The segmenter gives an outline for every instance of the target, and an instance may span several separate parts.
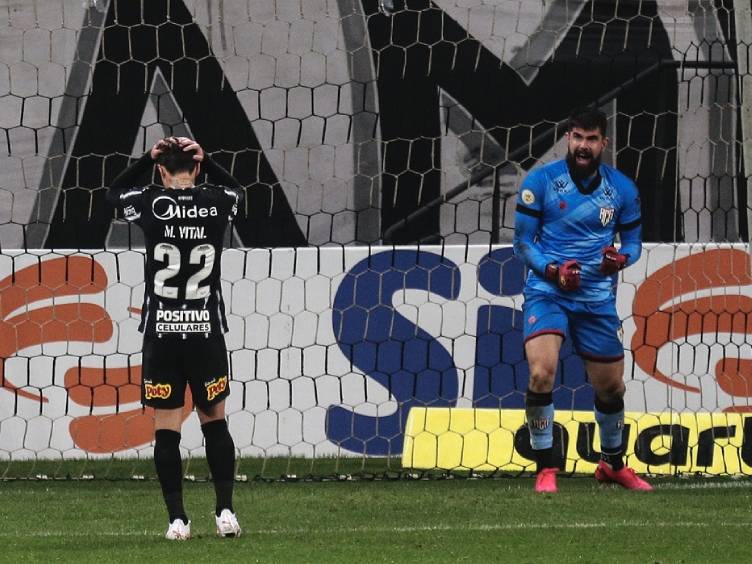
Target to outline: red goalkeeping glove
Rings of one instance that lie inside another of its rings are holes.
[[[581,268],[579,264],[576,260],[569,260],[561,264],[551,263],[547,265],[545,273],[546,279],[556,284],[561,289],[567,291],[572,291],[578,289],[580,285],[580,278]]]
[[[628,259],[628,255],[620,254],[614,246],[604,248],[602,252],[603,256],[601,264],[599,269],[602,274],[609,276],[614,274],[625,268]]]

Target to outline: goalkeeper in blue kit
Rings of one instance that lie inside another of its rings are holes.
[[[631,180],[614,168],[601,163],[601,155],[608,143],[606,115],[596,109],[578,109],[570,116],[567,134],[567,157],[531,171],[523,182],[518,195],[515,220],[514,252],[529,268],[524,294],[523,318],[525,351],[529,366],[529,384],[526,396],[526,417],[537,468],[535,492],[552,493],[557,491],[553,444],[554,409],[552,393],[562,342],[569,337],[576,352],[583,358],[588,377],[595,393],[595,418],[599,428],[602,455],[594,475],[599,482],[614,482],[633,490],[652,490],[651,486],[624,465],[622,438],[624,422],[624,353],[614,291],[615,274],[638,261],[641,254],[641,214],[638,190]],[[621,242],[619,250],[613,246],[617,232]]]

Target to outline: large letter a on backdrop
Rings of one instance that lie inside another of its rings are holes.
[[[183,113],[182,119],[208,152],[222,151],[218,158],[247,189],[246,207],[235,222],[235,229],[243,244],[248,246],[305,245],[305,240],[277,178],[263,153],[249,121],[202,32],[182,0],[156,0],[148,2],[130,1],[111,2],[104,22],[91,84],[72,147],[69,153],[45,246],[55,248],[98,248],[104,245],[110,224],[101,217],[112,216],[112,210],[105,201],[103,188],[123,169],[138,137],[142,117],[155,72],[159,69]]]

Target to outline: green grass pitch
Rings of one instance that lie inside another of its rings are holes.
[[[668,563],[677,562],[741,562],[749,560],[752,525],[752,481],[725,479],[654,479],[655,493],[634,493],[596,484],[591,477],[562,478],[556,495],[535,495],[530,478],[465,480],[393,480],[330,482],[251,482],[237,483],[235,505],[245,533],[238,539],[216,539],[212,515],[213,495],[212,484],[185,482],[185,498],[195,537],[187,542],[169,542],[162,537],[167,524],[158,485],[155,481],[37,481],[15,480],[0,482],[0,561],[5,562],[292,562],[360,563],[483,562],[619,562]]]

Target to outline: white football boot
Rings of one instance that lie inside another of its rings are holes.
[[[218,536],[224,538],[240,537],[242,531],[235,514],[228,509],[223,509],[218,517],[215,516],[216,526],[216,531]]]
[[[175,519],[169,526],[167,531],[165,534],[165,538],[169,540],[187,540],[191,538],[191,530],[190,528],[191,522],[184,523],[182,519]]]

